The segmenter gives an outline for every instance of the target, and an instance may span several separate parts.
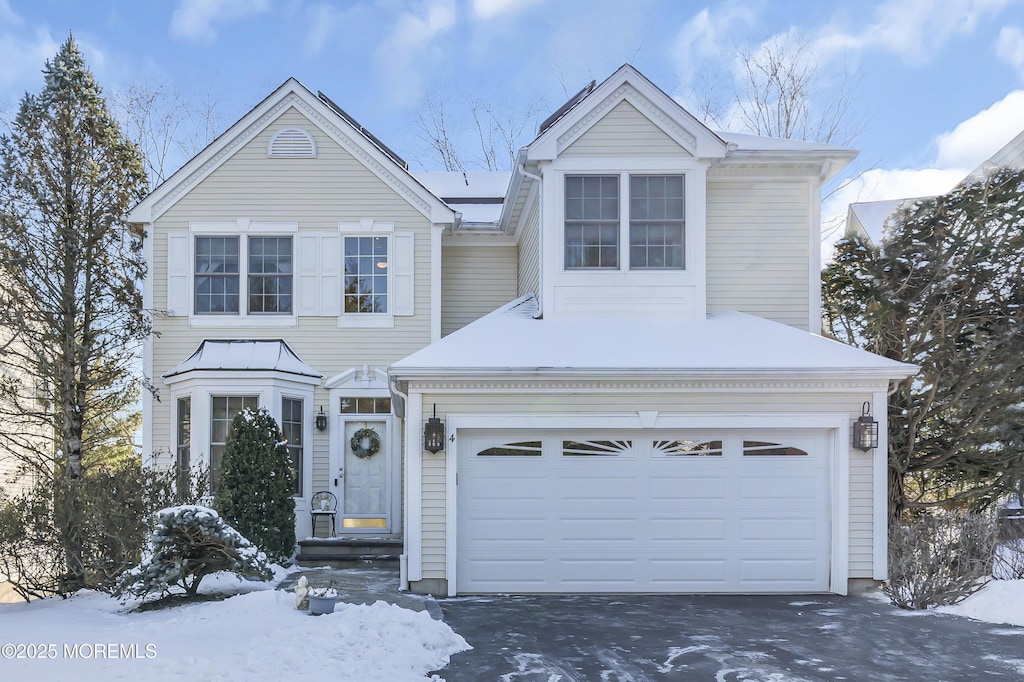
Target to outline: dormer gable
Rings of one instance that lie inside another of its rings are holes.
[[[667,141],[671,141],[683,154],[693,157],[711,159],[724,157],[728,150],[728,144],[633,67],[627,63],[574,104],[563,114],[540,131],[536,139],[527,146],[524,161],[533,162],[556,159],[575,147],[578,154],[580,147],[577,143],[588,133],[596,133],[600,137],[601,126],[610,127],[616,118],[621,118],[631,111],[641,114],[649,131],[654,130]]]

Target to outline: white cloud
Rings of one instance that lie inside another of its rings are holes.
[[[13,25],[20,25],[23,23],[23,19],[14,12],[10,6],[8,0],[0,0],[0,23],[3,23]]]
[[[1011,92],[1001,100],[959,124],[951,131],[938,135],[935,141],[937,147],[936,168],[961,168],[969,172],[990,157],[1024,128],[1024,90],[1016,90]]]
[[[734,54],[736,47],[735,37],[745,29],[753,25],[756,19],[755,12],[748,6],[738,2],[731,1],[705,8],[690,18],[677,33],[671,51],[681,74],[693,74],[702,61]]]
[[[491,19],[503,15],[507,15],[517,13],[532,6],[539,4],[546,0],[472,0],[472,11],[475,16],[480,19],[485,20]]]
[[[217,34],[213,25],[269,10],[269,0],[182,0],[171,17],[170,34],[175,37],[196,42],[212,42]]]
[[[824,26],[812,40],[816,52],[822,59],[865,50],[878,50],[895,54],[914,64],[928,63],[934,53],[956,35],[971,35],[983,17],[997,14],[1014,0],[887,0],[876,7],[872,21],[860,30],[851,30],[834,22]]]
[[[11,86],[25,84],[35,77],[37,90],[42,84],[42,76],[40,75],[46,60],[53,58],[60,46],[46,27],[38,27],[31,33],[21,30],[10,32],[6,30],[0,32],[0,86],[5,90]]]
[[[828,240],[823,246],[823,258],[829,257],[832,242],[842,235],[848,204],[853,203],[931,196],[945,193],[1020,133],[1024,123],[1019,115],[1024,109],[1024,90],[1014,90],[1001,100],[934,138],[936,155],[929,167],[916,169],[870,169],[842,186],[823,202],[822,221],[823,229],[833,228]]]
[[[392,30],[375,52],[375,65],[380,74],[390,84],[388,90],[392,104],[406,107],[422,98],[423,84],[440,49],[434,40],[445,34],[455,25],[457,17],[453,0],[435,0],[422,6],[419,12],[406,11],[399,15]]]
[[[1024,79],[1024,30],[1018,26],[1004,26],[999,34],[996,46],[996,53],[1003,60],[1015,68]]]

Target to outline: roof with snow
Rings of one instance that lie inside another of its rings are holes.
[[[536,319],[538,301],[531,295],[518,299],[433,344],[393,364],[390,371],[397,377],[464,374],[615,373],[674,375],[714,373],[718,376],[762,374],[797,374],[864,375],[876,378],[902,378],[916,374],[917,366],[891,360],[845,344],[744,313],[714,313],[703,319],[589,318]]]
[[[420,172],[412,173],[413,177],[448,205],[452,209],[462,214],[462,225],[469,227],[476,225],[492,227],[496,225],[501,213],[512,172]]]
[[[324,376],[302,361],[283,340],[204,340],[193,354],[170,371],[162,375],[165,379],[196,371],[271,371],[319,379]]]

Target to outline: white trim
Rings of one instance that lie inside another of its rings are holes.
[[[830,592],[845,596],[848,592],[850,532],[849,528],[850,488],[849,462],[850,452],[850,438],[849,415],[844,414],[835,416],[836,421],[831,436],[830,478],[831,482],[831,553]]]
[[[408,580],[413,583],[422,579],[422,488],[423,484],[422,471],[422,451],[420,447],[420,427],[422,420],[422,393],[410,392],[407,397],[404,452],[405,466],[405,490],[406,496],[404,533],[405,553],[408,559]]]
[[[337,328],[393,328],[395,324],[394,316],[386,313],[343,313],[338,316]]]
[[[873,532],[873,580],[884,581],[888,579],[888,486],[889,482],[888,471],[888,418],[887,408],[888,398],[887,391],[875,391],[872,397],[872,413],[879,422],[879,447],[872,452]]]
[[[150,321],[155,327],[155,317],[153,289],[154,249],[153,225],[144,225],[143,253],[144,261],[148,266],[143,278],[143,311],[150,315]],[[153,448],[153,421],[154,395],[145,385],[142,390],[142,461],[144,467],[152,467],[155,463],[155,454]],[[156,380],[153,375],[154,334],[152,331],[144,337],[142,347],[143,352],[142,363],[143,378],[152,386],[156,387]]]
[[[450,414],[446,417],[449,439],[446,445],[446,577],[448,581],[448,597],[456,596],[457,520],[457,475],[458,431],[469,429],[551,429],[562,430],[595,428],[640,430],[646,428],[673,429],[776,429],[831,430],[829,463],[831,522],[831,546],[829,588],[833,593],[847,595],[849,570],[849,453],[850,421],[847,413],[800,414],[794,413],[760,414],[659,415],[655,418],[653,427],[645,427],[639,413],[628,414],[594,415],[562,414],[526,415]],[[408,486],[411,495],[414,486]],[[418,482],[421,493],[422,479]]]
[[[820,183],[808,182],[808,194],[810,219],[809,234],[809,254],[810,258],[809,269],[809,310],[808,331],[817,335],[821,334],[823,324],[822,317],[822,303],[821,243],[822,239],[821,228],[821,195]]]
[[[340,221],[338,224],[338,231],[347,236],[358,236],[361,234],[381,234],[384,236],[389,236],[395,231],[394,222],[387,222],[377,221],[372,218],[364,218],[357,221]]]
[[[431,226],[430,242],[430,343],[437,342],[441,337],[442,301],[441,302],[442,280],[442,226],[437,224]]]
[[[299,289],[298,256],[299,244],[297,222],[254,222],[246,218],[239,218],[233,222],[190,222],[187,238],[187,268],[186,289],[189,326],[198,328],[215,327],[233,328],[244,327],[294,327],[298,325],[297,311],[301,296]],[[292,313],[248,313],[249,239],[275,236],[292,239]],[[195,308],[195,279],[196,239],[217,236],[238,238],[238,262],[239,308],[238,313],[196,313]]]

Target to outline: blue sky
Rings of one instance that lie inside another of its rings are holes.
[[[453,110],[471,98],[507,110],[539,112],[538,121],[593,77],[599,81],[627,61],[686,106],[693,107],[692,85],[704,74],[713,74],[716,93],[734,92],[737,50],[753,51],[778,36],[801,35],[827,86],[843,72],[863,129],[850,146],[860,150],[861,177],[826,201],[825,212],[837,213],[850,201],[941,193],[1024,128],[1024,0],[727,0],[721,3],[674,0],[357,0],[351,2],[315,0],[0,0],[0,107],[13,108],[23,93],[41,88],[40,69],[71,30],[82,46],[90,67],[108,93],[140,81],[157,84],[190,98],[215,100],[221,126],[227,125],[290,76],[326,93],[417,168],[435,169],[414,124],[425,97],[445,100]]]

